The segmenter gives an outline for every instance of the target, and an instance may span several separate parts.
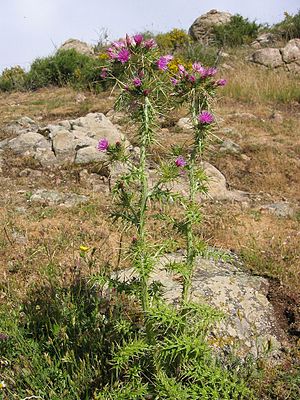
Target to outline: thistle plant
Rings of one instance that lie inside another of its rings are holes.
[[[148,161],[149,147],[155,142],[155,129],[156,121],[161,112],[167,108],[171,86],[165,75],[159,72],[166,68],[171,56],[159,57],[156,42],[152,39],[145,40],[142,35],[136,35],[114,43],[107,50],[109,61],[102,71],[101,76],[106,79],[113,79],[119,88],[120,93],[116,102],[116,108],[126,112],[138,126],[137,141],[139,148],[138,162],[132,162],[120,144],[109,144],[105,137],[99,142],[98,149],[108,153],[111,161],[120,160],[120,153],[124,154],[122,160],[127,164],[128,172],[117,181],[113,191],[115,202],[115,208],[112,214],[114,220],[122,220],[124,225],[135,229],[130,252],[133,267],[139,276],[141,287],[141,301],[143,310],[147,313],[149,309],[149,276],[155,265],[155,257],[160,253],[157,249],[149,245],[147,235],[147,212],[152,191],[149,187],[148,176]]]
[[[113,189],[114,208],[111,214],[115,221],[120,221],[132,234],[132,242],[129,249],[129,255],[132,266],[139,278],[139,291],[133,286],[142,306],[143,324],[138,327],[125,321],[116,327],[125,339],[114,346],[109,363],[112,367],[112,377],[109,383],[96,392],[95,399],[189,399],[250,399],[250,393],[235,375],[224,371],[212,356],[205,338],[212,323],[220,318],[220,314],[209,307],[189,302],[188,297],[197,251],[196,237],[193,225],[201,220],[195,195],[203,189],[204,174],[197,164],[202,156],[205,141],[214,118],[210,112],[210,99],[216,87],[222,85],[214,80],[215,69],[205,69],[198,64],[193,65],[191,74],[183,65],[169,67],[174,58],[170,55],[160,56],[153,40],[145,40],[141,34],[112,44],[107,51],[109,60],[102,70],[102,79],[113,79],[119,90],[115,108],[126,112],[137,125],[136,141],[139,147],[138,157],[133,161],[123,143],[109,143],[105,137],[100,140],[98,149],[107,153],[111,162],[122,161],[127,167],[127,171],[117,180]],[[172,199],[179,200],[184,210],[183,221],[176,221],[178,230],[185,235],[187,247],[186,262],[179,264],[179,271],[183,278],[183,300],[178,308],[169,305],[160,297],[150,295],[150,276],[163,251],[163,244],[151,244],[148,223],[151,202],[162,199],[167,202]],[[188,102],[194,129],[193,143],[188,150],[188,156],[177,152],[175,160],[162,162],[158,171],[158,181],[154,184],[150,184],[148,176],[149,157],[152,144],[156,141],[155,132],[158,117],[182,102]],[[168,188],[170,182],[177,179],[182,175],[186,175],[189,183],[188,199]],[[129,293],[128,283],[113,282],[118,290]]]
[[[198,241],[195,232],[195,226],[201,222],[201,215],[199,203],[196,196],[207,192],[206,182],[207,178],[201,166],[204,149],[209,135],[214,122],[214,117],[210,110],[213,98],[218,86],[223,86],[227,83],[225,79],[221,79],[215,80],[216,68],[206,68],[196,61],[192,66],[186,67],[179,64],[170,80],[174,86],[174,94],[180,103],[187,103],[189,108],[189,113],[193,128],[193,135],[192,142],[188,149],[188,156],[186,160],[180,155],[176,161],[176,165],[184,168],[187,174],[188,182],[188,198],[181,197],[181,201],[184,211],[184,216],[183,220],[173,220],[174,226],[185,236],[186,244],[186,258],[184,263],[177,264],[175,267],[177,272],[181,273],[183,282],[182,299],[184,303],[188,301],[189,293],[191,287],[192,277],[195,265],[195,258],[203,248],[202,244]]]

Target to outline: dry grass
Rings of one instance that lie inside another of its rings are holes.
[[[245,62],[247,56],[244,52],[233,55],[233,61],[229,64],[234,66],[232,70],[221,70],[222,74],[228,79],[228,83],[224,89],[223,93],[225,98],[230,98],[243,103],[254,104],[290,105],[298,106],[300,99],[300,78],[293,74],[280,69],[270,69],[257,65]]]

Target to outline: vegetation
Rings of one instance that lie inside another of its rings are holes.
[[[273,29],[274,32],[279,34],[283,39],[287,41],[296,38],[300,38],[300,9],[295,15],[291,15],[285,12],[285,16],[284,20],[274,26]]]
[[[262,25],[256,23],[255,21],[251,22],[246,18],[242,17],[242,16],[238,14],[233,16],[232,15],[230,22],[220,25],[214,27],[213,30],[214,38],[214,42],[217,46],[226,47],[235,47],[243,45],[248,44],[256,38],[260,29],[262,28]]]

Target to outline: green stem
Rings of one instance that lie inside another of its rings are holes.
[[[139,212],[138,235],[138,240],[140,245],[143,250],[141,255],[140,266],[140,271],[142,303],[143,310],[146,312],[149,310],[149,291],[148,285],[149,275],[146,264],[147,255],[145,252],[145,227],[146,213],[148,194],[148,177],[146,171],[147,143],[147,139],[149,135],[150,128],[149,113],[149,101],[146,97],[145,102],[143,109],[143,121],[140,133],[140,158],[139,165],[140,177],[141,191]]]
[[[196,96],[195,90],[190,94],[192,95],[191,106],[191,111],[192,119],[195,131],[195,135],[192,152],[191,153],[189,163],[188,177],[189,183],[189,197],[188,202],[189,206],[193,206],[195,201],[197,181],[196,182],[195,174],[196,162],[200,147],[199,139],[197,133],[197,115],[199,112],[199,102]],[[196,253],[194,248],[195,242],[195,238],[192,221],[188,220],[186,227],[186,250],[187,248],[186,261],[187,271],[184,276],[183,283],[182,298],[183,302],[188,302],[189,297],[193,274],[195,261],[195,257]]]

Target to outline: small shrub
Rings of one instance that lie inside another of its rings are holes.
[[[16,66],[14,67],[5,69],[0,77],[0,91],[24,90],[25,83],[26,73],[20,66]]]
[[[241,45],[250,43],[253,39],[257,37],[259,31],[262,25],[256,23],[255,21],[251,22],[246,18],[244,18],[238,14],[233,16],[232,15],[230,22],[222,25],[215,26],[213,29],[214,40],[215,44],[220,46],[227,47],[236,47]]]
[[[191,42],[191,38],[190,37],[184,30],[178,29],[173,29],[172,31],[165,33],[159,34],[156,36],[156,40],[159,47],[162,51],[166,51],[173,52],[186,46]]]
[[[27,88],[34,90],[43,87],[52,85],[57,86],[63,86],[69,84],[75,85],[81,87],[95,87],[100,84],[100,59],[94,59],[86,55],[80,54],[73,49],[60,51],[53,56],[34,60],[30,70],[26,78],[27,84]]]
[[[274,26],[273,29],[276,33],[279,33],[282,38],[288,41],[289,40],[296,38],[300,38],[300,10],[294,15],[290,15],[286,11],[284,20]]]
[[[190,44],[180,49],[177,53],[178,56],[183,58],[187,62],[193,63],[200,60],[203,65],[212,66],[217,65],[219,60],[218,53],[219,55],[219,48],[212,46],[206,46],[200,43],[195,42]]]

